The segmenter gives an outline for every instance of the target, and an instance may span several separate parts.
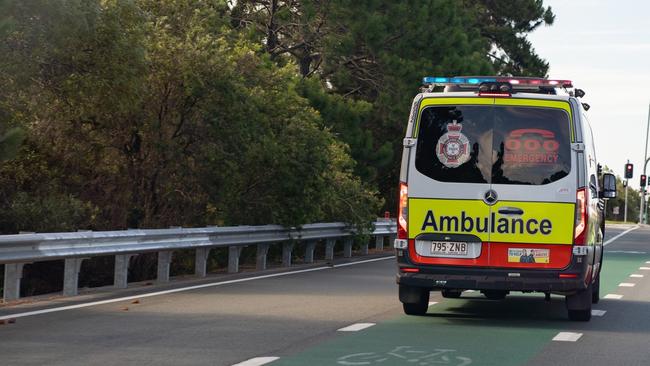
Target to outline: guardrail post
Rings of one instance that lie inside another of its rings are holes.
[[[267,268],[267,256],[270,245],[269,243],[262,243],[257,245],[256,267],[257,271],[262,270],[266,270]]]
[[[294,246],[294,242],[284,242],[283,244],[282,259],[282,266],[286,267],[290,267],[292,263],[292,251]]]
[[[242,248],[244,248],[240,246],[231,246],[227,249],[229,249],[228,273],[238,273],[239,271],[239,260]]]
[[[69,258],[65,260],[64,273],[63,296],[76,296],[78,293],[78,277],[81,267],[82,261],[87,258]]]
[[[4,280],[4,287],[3,298],[5,302],[13,300],[16,300],[20,298],[20,286],[23,273],[23,269],[24,263],[5,263]]]
[[[336,238],[328,238],[326,241],[326,248],[325,259],[328,260],[333,260],[334,258],[334,249],[336,242]]]
[[[384,249],[384,236],[380,235],[376,235],[375,238],[375,249],[381,251],[385,250]]]
[[[315,240],[310,240],[305,243],[305,257],[304,262],[307,263],[313,263],[314,261],[314,252],[317,241]]]
[[[397,238],[397,234],[392,234],[388,236],[389,249],[390,247],[391,249],[394,245],[394,242]]]
[[[344,258],[351,258],[352,256],[352,252],[353,238],[351,237],[346,237],[344,240]]]
[[[126,254],[124,255],[115,255],[114,278],[114,287],[123,289],[128,287],[128,271],[130,262],[130,258],[134,256],[133,254]]]
[[[369,250],[369,245],[368,240],[364,240],[361,246],[361,255],[367,255]]]
[[[169,282],[170,278],[170,266],[172,258],[172,251],[159,251],[158,254],[157,278],[157,282]]]
[[[206,277],[207,273],[207,262],[211,248],[197,248],[195,252],[195,275],[201,277]]]

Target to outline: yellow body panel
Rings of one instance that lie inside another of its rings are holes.
[[[469,234],[477,236],[484,242],[543,244],[572,244],[575,205],[571,203],[539,202],[524,202],[500,201],[491,208],[481,200],[458,200],[411,198],[408,203],[409,214],[408,235],[412,239],[423,233]],[[523,215],[503,215],[498,212],[500,208],[517,208],[523,210]]]

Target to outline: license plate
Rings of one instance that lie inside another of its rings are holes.
[[[431,245],[431,254],[434,256],[468,256],[468,243],[464,242],[433,241]]]

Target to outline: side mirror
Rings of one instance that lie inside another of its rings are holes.
[[[603,186],[602,197],[605,198],[615,198],[617,194],[616,189],[616,178],[613,174],[607,173],[606,172],[603,176]]]

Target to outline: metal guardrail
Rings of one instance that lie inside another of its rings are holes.
[[[301,242],[305,244],[305,263],[313,263],[315,246],[322,240],[325,244],[325,260],[334,259],[334,247],[338,239],[343,241],[344,257],[351,257],[354,231],[345,223],[318,223],[304,225],[299,228],[285,228],[278,225],[163,229],[110,231],[87,231],[60,233],[37,233],[0,236],[0,264],[5,263],[4,289],[3,296],[5,301],[19,299],[23,265],[34,262],[61,259],[65,260],[63,295],[72,296],[78,294],[78,277],[82,261],[90,257],[115,255],[114,287],[126,289],[129,262],[131,257],[143,253],[158,252],[157,282],[168,282],[172,254],[174,250],[195,249],[195,274],[204,278],[210,249],[228,247],[228,273],[239,273],[239,258],[243,248],[250,245],[257,245],[256,269],[261,270],[267,269],[267,256],[270,246],[275,243],[282,243],[282,266],[291,266],[292,252],[296,243]],[[374,229],[370,234],[375,237],[375,249],[383,250],[384,238],[396,236],[396,222],[390,219],[379,219],[374,224]],[[364,243],[361,248],[361,255],[368,254],[368,243]]]

